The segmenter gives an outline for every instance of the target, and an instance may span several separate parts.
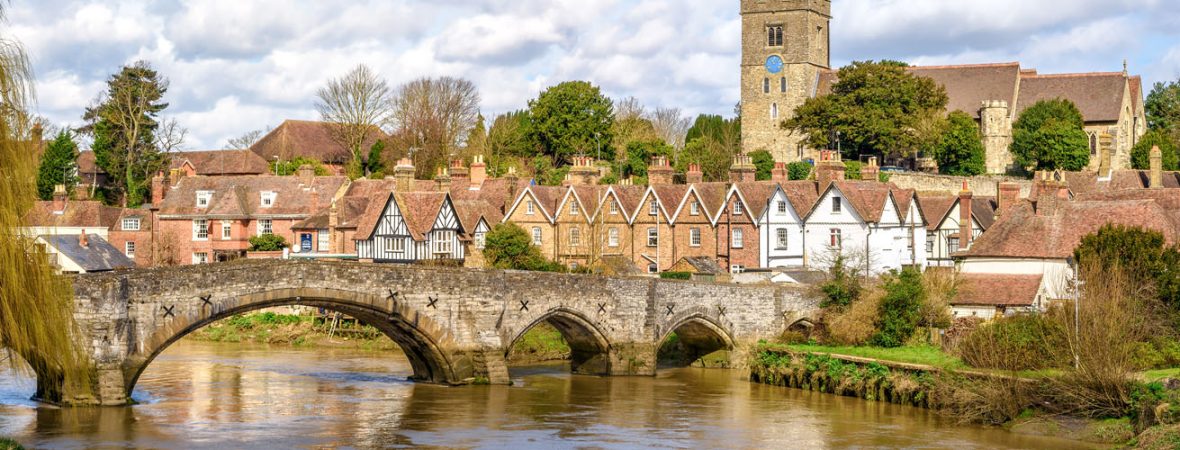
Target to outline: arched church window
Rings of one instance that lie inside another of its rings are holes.
[[[771,118],[772,119],[777,119],[779,115],[778,107],[777,103],[772,103],[770,112]]]
[[[1090,133],[1090,147],[1091,155],[1096,155],[1098,146],[1098,136],[1094,133]]]

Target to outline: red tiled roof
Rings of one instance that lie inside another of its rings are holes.
[[[718,182],[693,183],[694,188],[700,197],[703,204],[702,207],[706,212],[712,221],[715,219],[720,211],[726,203],[726,197],[729,187],[728,183]]]
[[[876,223],[881,220],[887,200],[890,196],[892,189],[896,189],[894,185],[871,181],[836,181],[832,184],[852,206],[863,221],[870,223]]]
[[[811,210],[819,198],[818,183],[811,181],[788,181],[780,184],[793,208],[801,217]]]
[[[580,208],[587,217],[594,217],[597,213],[602,197],[606,191],[606,186],[588,185],[579,185],[570,187],[577,196],[580,201]]]
[[[625,215],[629,218],[633,216],[638,208],[646,189],[642,186],[626,185],[615,185],[610,188],[618,198],[622,209]]]
[[[1017,115],[1041,100],[1068,99],[1078,107],[1086,122],[1117,122],[1121,114],[1127,79],[1124,74],[1117,72],[1093,73],[1027,76],[1022,78],[1018,105],[1016,111]]]
[[[252,176],[216,177],[195,176],[182,178],[176,186],[168,190],[160,207],[159,215],[192,216],[251,217],[256,216],[309,216],[330,203],[347,178],[337,176],[315,177],[311,185],[305,187],[298,176]],[[196,195],[197,191],[213,191],[208,208],[196,208]],[[264,190],[277,193],[272,207],[264,208],[261,204],[261,194]]]
[[[96,154],[92,151],[83,151],[79,153],[77,162],[79,173],[86,174],[105,174],[105,171],[98,167],[96,163]]]
[[[171,169],[180,169],[186,161],[194,167],[197,175],[263,175],[271,171],[267,161],[255,153],[248,150],[217,150],[213,151],[199,151],[179,152],[171,154]]]
[[[106,206],[97,201],[77,201],[69,200],[66,204],[62,214],[53,214],[53,201],[37,201],[24,217],[24,224],[31,227],[76,227],[115,228],[124,212],[123,208]]]
[[[742,197],[746,203],[746,207],[749,211],[752,217],[756,220],[760,219],[768,207],[770,201],[778,188],[778,183],[770,181],[763,181],[759,182],[755,182],[737,183],[736,186]]]
[[[945,195],[933,196],[923,195],[919,197],[919,207],[927,222],[927,229],[933,231],[939,227],[951,208],[959,201],[959,197]]]
[[[448,197],[447,193],[437,192],[409,192],[405,193],[393,193],[397,200],[400,211],[412,238],[419,241],[424,240],[426,234],[432,230],[442,206]]]
[[[951,303],[955,305],[1000,306],[1032,306],[1040,290],[1043,275],[1012,275],[990,274],[958,274],[960,284],[955,298]]]
[[[652,185],[652,190],[664,210],[670,215],[675,214],[677,208],[682,202],[688,191],[688,185],[666,184]],[[668,219],[673,221],[673,218]]]
[[[1065,180],[1070,191],[1076,195],[1081,194],[1132,189],[1145,189],[1149,187],[1150,179],[1150,172],[1145,170],[1117,170],[1111,172],[1109,180],[1100,180],[1097,172],[1064,172]],[[1169,189],[1180,188],[1180,172],[1164,171],[1161,176],[1163,187]]]
[[[298,157],[304,157],[330,164],[342,164],[352,159],[351,151],[332,138],[332,124],[324,122],[287,120],[263,137],[249,149],[265,160],[270,162],[277,154],[281,160],[289,160]],[[378,140],[387,137],[378,129],[367,138],[362,147],[365,151]]]
[[[374,194],[367,203],[366,208],[357,221],[357,229],[354,240],[367,240],[372,238],[385,207],[393,197],[392,192],[386,192],[381,194]]]
[[[494,226],[502,221],[503,216],[497,209],[487,202],[483,200],[454,200],[453,204],[462,227],[466,233],[473,233],[481,218],[485,220],[490,228]]]

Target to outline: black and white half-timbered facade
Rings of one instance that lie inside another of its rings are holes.
[[[452,260],[461,262],[465,257],[465,249],[460,240],[464,232],[457,215],[452,201],[447,193],[415,193],[389,194],[384,202],[373,202],[358,226],[356,241],[358,259],[387,263],[411,263],[430,260]]]

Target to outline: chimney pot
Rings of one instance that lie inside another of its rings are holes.
[[[63,213],[67,203],[68,195],[64,184],[57,184],[54,188],[52,208],[54,213],[59,214]]]
[[[79,237],[79,245],[83,248],[88,248],[89,244],[87,233],[85,229],[83,229],[82,231],[81,229],[81,234]]]

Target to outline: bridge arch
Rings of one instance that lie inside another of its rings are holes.
[[[718,317],[713,317],[707,309],[697,308],[685,312],[675,317],[668,327],[663,330],[656,344],[658,353],[665,350],[665,346],[669,344],[669,338],[675,333],[683,354],[682,362],[693,362],[708,354],[721,350],[727,350],[731,351],[735,349],[735,339],[725,323]]]
[[[411,364],[414,380],[444,384],[459,384],[471,377],[471,367],[464,356],[446,351],[447,345],[452,339],[446,331],[426,316],[396,300],[348,291],[332,289],[300,289],[269,290],[228,299],[201,306],[199,310],[175,314],[170,321],[158,327],[151,335],[140,341],[140,347],[132,350],[123,364],[126,392],[130,393],[142,374],[155,358],[174,343],[191,333],[218,321],[243,313],[277,306],[304,306],[324,308],[351,316],[377,329],[398,344]]]
[[[559,331],[571,350],[571,370],[576,373],[594,375],[609,375],[611,371],[610,355],[611,345],[604,332],[595,325],[593,321],[580,312],[562,307],[547,311],[516,332],[505,348],[505,358],[508,359],[517,342],[530,330],[541,323],[548,323]]]

